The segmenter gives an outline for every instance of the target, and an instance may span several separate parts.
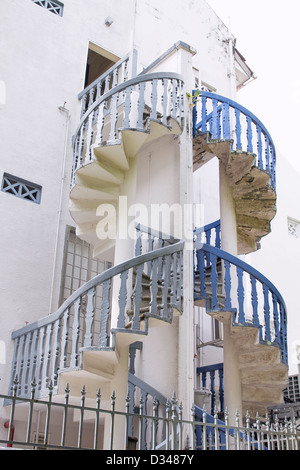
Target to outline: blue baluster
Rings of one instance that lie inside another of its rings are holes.
[[[255,326],[259,326],[258,307],[258,298],[257,294],[256,279],[255,280],[254,276],[250,275],[251,287],[251,292],[252,312],[252,317],[253,325]]]
[[[222,122],[222,107],[220,107],[218,108],[217,119],[217,139],[220,140],[222,135],[222,127],[223,129]]]
[[[196,130],[197,120],[197,113],[198,115],[197,109],[197,105],[194,105],[192,111],[193,130],[193,137],[195,137],[197,132]],[[194,95],[194,92],[193,93]]]
[[[206,295],[205,276],[205,266],[204,251],[202,250],[197,250],[197,261],[199,274],[200,282],[200,299],[205,299]]]
[[[242,150],[242,146],[241,135],[242,131],[240,118],[240,114],[241,114],[239,109],[235,108],[236,126],[235,125],[236,137],[236,150]]]
[[[281,303],[280,305],[280,336],[281,342],[280,340],[281,348],[281,352],[282,360],[286,365],[288,362],[287,339],[287,318],[285,310],[283,305]]]
[[[265,330],[265,341],[271,341],[270,319],[270,314],[269,295],[269,289],[264,283],[263,285],[264,305],[264,310]]]
[[[273,310],[273,316],[275,335],[275,341],[278,342],[279,340],[279,320],[278,305],[278,301],[277,296],[273,293],[272,292]]]
[[[223,139],[228,140],[231,138],[230,120],[229,105],[228,103],[223,103],[222,107],[223,115]]]
[[[212,140],[214,140],[218,138],[218,102],[216,99],[212,99],[213,110],[212,115],[212,125],[211,129],[212,137],[211,135]]]
[[[207,374],[206,372],[202,372],[201,381],[202,379],[202,388],[204,388],[205,389],[207,385],[207,377],[206,373]]]
[[[208,245],[210,245],[211,237],[211,229],[209,229],[205,231],[205,236],[207,246]]]
[[[225,274],[224,278],[225,296],[225,310],[229,311],[232,307],[231,298],[231,280],[230,267],[230,263],[226,260],[224,260]]]
[[[265,153],[265,159],[266,167],[265,169],[270,173],[271,173],[270,168],[270,144],[269,140],[267,136],[265,136],[265,146],[266,144]]]
[[[216,227],[216,235],[215,244],[216,248],[221,248],[221,231],[220,222]]]
[[[247,116],[246,118],[247,122],[247,150],[249,153],[253,153],[253,143],[252,138],[253,140],[252,125],[252,121],[251,117]]]
[[[261,131],[261,127],[258,125],[256,125],[257,135],[257,144],[258,162],[258,167],[261,169],[263,169],[262,156],[262,142]]]
[[[238,323],[244,325],[245,323],[244,300],[244,295],[243,274],[243,270],[239,267],[237,266],[238,286],[237,290],[238,300]]]
[[[217,259],[216,255],[212,254],[211,255],[211,283],[212,293],[211,306],[211,310],[214,311],[218,309],[217,287],[217,280],[218,282],[217,273]]]
[[[220,406],[220,410],[221,412],[224,411],[224,387],[223,374],[224,376],[223,370],[223,366],[221,369],[220,367],[218,371],[219,375],[219,394]]]
[[[201,99],[202,106],[201,111],[201,120],[202,118],[201,131],[203,132],[207,132],[207,98],[204,96],[202,96]]]
[[[210,372],[210,376],[211,388],[210,386],[211,394],[211,408],[212,412],[215,408],[216,402],[215,380],[215,370],[211,370]]]

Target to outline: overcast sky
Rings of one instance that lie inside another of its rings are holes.
[[[253,0],[249,1],[241,0],[206,0],[226,25],[231,27],[232,34],[236,37],[237,41],[236,47],[246,59],[247,63],[258,78],[238,93],[238,101],[254,113],[268,129],[278,150],[293,163],[300,172],[300,147],[297,141],[300,134],[300,24],[300,0]]]

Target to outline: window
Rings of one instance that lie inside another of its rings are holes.
[[[300,402],[300,398],[299,381],[298,375],[294,375],[289,377],[289,383],[288,388],[287,388],[283,391],[284,393],[284,398],[286,402]]]
[[[213,341],[217,340],[221,340],[223,339],[222,326],[222,325],[217,319],[213,318],[212,319],[212,337]]]
[[[73,227],[67,227],[66,238],[65,242],[64,263],[62,273],[62,278],[60,300],[60,305],[74,292],[82,285],[93,277],[111,267],[111,263],[97,259],[92,258],[92,247],[86,242],[78,238]]]
[[[108,70],[117,62],[119,61],[119,57],[115,56],[104,49],[92,43],[89,43],[89,46],[87,58],[85,78],[85,88]]]
[[[34,183],[27,181],[15,176],[5,173],[4,173],[1,187],[1,191],[11,194],[20,198],[28,200],[37,204],[40,204],[42,187]]]
[[[201,84],[201,90],[207,92],[216,93],[217,89],[210,85],[202,81]]]
[[[63,16],[63,10],[64,6],[63,3],[60,2],[56,0],[32,0],[34,3],[38,5],[59,16]]]
[[[288,234],[293,237],[296,238],[300,238],[300,222],[294,219],[290,218],[289,217],[287,221],[288,225]]]

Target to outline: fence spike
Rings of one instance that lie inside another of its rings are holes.
[[[52,394],[54,388],[52,380],[50,380],[47,387],[49,391],[49,395],[50,393]]]
[[[68,382],[65,388],[65,397],[68,397],[70,393],[70,389],[69,384]]]
[[[115,390],[112,391],[111,400],[111,404],[112,410],[114,409],[115,405],[116,397]]]
[[[34,377],[31,383],[31,397],[33,400],[35,395],[36,389],[37,384],[35,379]]]

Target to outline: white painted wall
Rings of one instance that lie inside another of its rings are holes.
[[[277,157],[277,213],[271,224],[271,233],[261,240],[261,250],[246,256],[246,261],[257,269],[271,281],[276,287],[284,298],[286,304],[288,317],[288,338],[289,372],[290,375],[298,374],[298,366],[300,360],[295,357],[296,349],[296,345],[300,343],[299,287],[300,238],[294,238],[288,234],[287,218],[290,217],[300,221],[300,208],[299,204],[300,198],[300,175],[284,157],[282,153],[278,152]]]
[[[134,45],[138,50],[138,71],[142,70],[180,39],[197,50],[193,58],[194,73],[199,74],[199,78],[217,88],[221,94],[229,95],[231,86],[229,77],[228,32],[205,1],[157,0],[127,0],[123,2],[116,0],[65,0],[63,18],[55,15],[28,0],[1,0],[0,11],[2,22],[0,41],[1,60],[0,67],[0,78],[6,85],[6,101],[0,111],[0,128],[5,130],[4,137],[0,140],[1,172],[7,172],[43,186],[41,204],[37,205],[0,192],[0,211],[2,223],[0,254],[2,266],[0,277],[1,309],[1,343],[5,350],[5,360],[0,361],[0,391],[6,393],[8,384],[12,349],[10,337],[12,331],[57,309],[59,292],[65,231],[66,224],[73,224],[68,211],[69,182],[72,163],[71,140],[79,121],[80,105],[77,95],[83,88],[89,40],[118,57],[124,57]],[[145,155],[145,167],[151,172],[151,191],[141,183],[148,181],[141,165],[138,169],[141,178],[136,199],[150,203],[154,201],[177,202],[179,194],[176,189],[179,175],[175,152],[162,144],[149,164],[149,154]],[[167,361],[176,357],[177,338],[175,327],[169,331],[172,338],[166,351],[164,371],[167,371]],[[171,61],[162,65],[160,69],[180,71],[181,63]],[[154,344],[148,342],[143,353],[149,362]],[[169,390],[173,388],[176,372],[170,369]],[[149,372],[149,378],[161,385],[154,369]],[[104,23],[106,16],[112,16],[113,22],[109,28]],[[163,345],[163,330],[156,336]],[[157,362],[160,357],[158,348],[155,352]]]

